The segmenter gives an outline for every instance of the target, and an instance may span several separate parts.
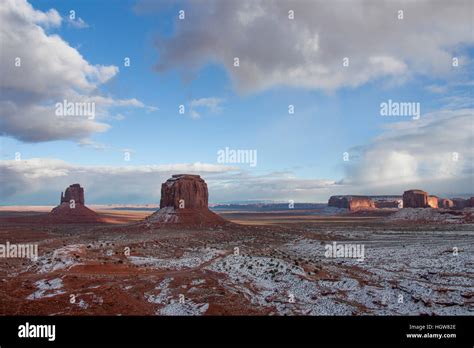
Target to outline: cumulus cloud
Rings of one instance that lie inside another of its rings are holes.
[[[175,33],[170,37],[157,38],[157,46],[160,56],[156,69],[160,71],[176,68],[194,72],[211,61],[223,65],[240,91],[246,92],[257,91],[281,85],[288,86],[332,90],[342,87],[355,87],[374,79],[387,78],[391,81],[400,82],[417,74],[444,77],[452,74],[452,56],[457,55],[461,69],[469,60],[457,49],[464,44],[473,42],[472,29],[472,2],[468,0],[450,1],[378,1],[375,7],[373,1],[333,1],[329,2],[305,0],[285,1],[258,1],[253,0],[231,1],[204,0],[193,2],[178,2],[187,12],[185,20],[177,20]],[[167,10],[165,4],[155,5],[148,0],[136,5],[136,12]],[[343,67],[344,57],[349,58],[349,67]],[[294,11],[294,19],[288,19],[289,10]],[[239,58],[239,67],[234,66],[235,57]],[[399,10],[403,10],[403,19],[398,19]]]
[[[10,204],[14,203],[27,204],[57,204],[55,197],[69,185],[77,182],[84,186],[87,193],[86,198],[89,203],[132,203],[159,202],[161,190],[161,183],[167,180],[172,174],[181,173],[193,173],[202,175],[206,179],[220,173],[232,171],[239,168],[229,166],[201,163],[131,166],[85,166],[72,164],[58,159],[42,158],[35,158],[21,161],[10,160],[0,162],[0,204]]]
[[[44,28],[61,26],[62,19],[55,9],[44,12],[34,9],[26,0],[5,0],[0,10],[0,40],[2,47],[0,54],[0,135],[9,136],[27,142],[38,142],[63,139],[81,140],[95,133],[106,131],[110,126],[99,119],[110,114],[108,109],[114,106],[147,107],[137,99],[117,100],[99,93],[100,86],[118,74],[117,66],[92,65],[75,49],[56,34],[49,34]],[[65,101],[76,103],[95,103],[97,118],[77,117],[56,117],[55,104]]]
[[[346,177],[340,183],[373,193],[381,190],[397,192],[409,186],[435,190],[439,194],[452,192],[461,193],[470,193],[474,184],[474,142],[473,123],[474,109],[460,109],[454,110],[444,109],[423,115],[419,120],[408,120],[390,124],[383,133],[364,146],[348,151],[354,159],[349,161],[346,168]]]
[[[8,15],[10,20],[13,22],[20,23],[26,20],[33,23],[49,26],[58,26],[62,23],[62,19],[58,12],[54,9],[44,12],[34,10],[32,6],[25,1],[5,0],[0,12],[2,15]],[[17,9],[14,14],[9,10],[13,7]]]
[[[216,113],[221,111],[222,109],[220,105],[223,101],[222,99],[214,97],[209,97],[205,98],[194,99],[189,103],[190,109],[190,114],[191,118],[196,119],[200,118],[200,112],[197,111],[203,108],[209,110],[211,112]]]
[[[10,205],[23,204],[56,204],[59,192],[69,185],[77,182],[85,187],[89,204],[106,204],[111,203],[134,204],[159,202],[161,184],[174,174],[181,173],[200,174],[208,184],[211,202],[249,201],[258,200],[308,202],[326,202],[331,195],[346,194],[400,194],[406,189],[419,187],[433,194],[445,195],[471,193],[473,185],[472,166],[473,153],[471,149],[463,148],[464,152],[459,152],[459,161],[453,164],[452,153],[443,153],[437,158],[429,155],[429,149],[423,150],[423,142],[428,138],[422,135],[424,131],[418,130],[420,137],[419,143],[410,138],[415,135],[402,132],[395,137],[403,138],[407,143],[407,147],[418,147],[422,153],[409,152],[403,147],[385,148],[380,140],[376,140],[371,147],[362,151],[360,159],[348,172],[346,179],[339,182],[330,179],[302,178],[289,171],[273,172],[262,174],[244,170],[239,167],[215,164],[200,163],[130,166],[87,166],[72,164],[61,160],[48,158],[36,158],[18,161],[12,160],[0,161],[0,204]],[[451,142],[455,148],[466,145],[464,140]],[[426,144],[434,147],[435,140]],[[394,136],[391,141],[398,144]],[[429,171],[435,167],[434,173]]]
[[[272,200],[283,201],[291,199],[297,201],[325,201],[336,187],[333,180],[306,179],[298,178],[289,172],[275,172],[264,174],[257,174],[243,171],[238,167],[218,164],[196,163],[132,166],[86,166],[72,164],[61,160],[48,158],[34,158],[20,161],[10,160],[0,161],[0,204],[55,204],[59,192],[69,185],[77,182],[86,188],[88,202],[100,204],[113,203],[142,203],[159,202],[161,191],[161,184],[174,174],[181,173],[200,174],[208,184],[211,202],[218,202],[242,200]]]

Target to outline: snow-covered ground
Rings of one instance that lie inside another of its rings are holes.
[[[162,230],[152,233],[148,231],[127,235],[112,233],[105,236],[94,232],[88,240],[68,236],[62,241],[44,245],[45,252],[35,261],[25,260],[6,260],[9,267],[0,281],[2,294],[25,301],[31,308],[42,313],[69,314],[121,314],[138,313],[162,315],[234,315],[247,314],[278,315],[474,315],[474,253],[473,249],[474,229],[472,224],[427,223],[422,221],[399,223],[391,219],[353,221],[352,217],[346,222],[328,220],[314,225],[305,224],[301,227],[239,226],[231,230],[213,231]],[[327,254],[328,245],[363,245],[363,258]],[[416,216],[433,213],[444,215],[441,211],[418,209]],[[66,299],[73,293],[77,300],[71,303]],[[131,256],[124,254],[124,250],[131,250]],[[411,210],[406,208],[403,214],[410,214]],[[32,300],[40,302],[36,307]]]
[[[148,302],[159,305],[156,311],[156,315],[179,316],[202,315],[209,309],[209,303],[196,303],[182,294],[173,295],[172,289],[169,287],[174,278],[166,278],[157,285],[152,293],[145,293],[145,297]],[[154,294],[157,290],[159,294]]]
[[[72,245],[68,245],[57,249],[52,252],[49,252],[44,255],[39,257],[33,265],[28,270],[34,269],[39,273],[47,273],[52,272],[57,270],[68,269],[75,265],[81,264],[76,256],[83,252],[86,247],[84,244],[74,244]]]
[[[244,255],[230,255],[208,266],[209,270],[224,274],[228,277],[220,283],[229,291],[241,294],[254,305],[275,308],[274,314],[337,315],[364,314],[427,315],[465,315],[474,313],[473,297],[474,293],[474,270],[472,232],[429,231],[403,232],[388,231],[379,233],[372,231],[357,231],[349,241],[338,239],[337,244],[351,243],[365,245],[364,261],[342,257],[330,258],[325,256],[325,246],[331,242],[303,238],[286,244],[276,250],[277,257],[267,257]],[[298,260],[298,265],[292,264],[290,260]]]
[[[365,307],[370,313],[387,314],[464,314],[473,313],[472,299],[474,287],[473,249],[467,234],[460,239],[457,232],[447,232],[418,231],[411,235],[386,232],[381,234],[368,231],[364,239],[347,241],[351,243],[359,243],[365,245],[365,258],[363,262],[348,258],[325,258],[324,253],[324,245],[311,240],[303,240],[289,246],[288,250],[299,255],[308,254],[308,249],[312,250],[312,261],[327,272],[335,275],[336,281],[318,281],[318,285],[325,286],[331,289],[346,290],[343,297],[352,303]],[[350,289],[341,288],[339,279],[349,277],[357,280]]]
[[[469,208],[462,211],[458,211],[443,209],[421,208],[405,208],[399,210],[395,213],[387,217],[387,220],[392,221],[425,221],[441,223],[464,223],[464,213],[471,212],[473,210]]]
[[[285,315],[295,314],[308,315],[326,315],[331,314],[342,315],[351,313],[351,307],[333,300],[322,297],[321,291],[311,279],[307,278],[304,270],[300,267],[277,258],[233,255],[229,256],[211,265],[208,269],[216,272],[225,273],[231,281],[221,281],[221,285],[229,291],[243,294],[253,305],[275,308],[274,314]]]

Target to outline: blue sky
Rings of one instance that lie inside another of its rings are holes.
[[[425,185],[435,194],[463,194],[472,192],[472,145],[472,132],[465,134],[459,142],[437,145],[439,160],[422,153],[436,120],[463,122],[455,125],[472,131],[472,36],[463,36],[473,23],[462,19],[432,31],[442,38],[426,50],[427,57],[412,54],[413,44],[392,40],[390,48],[383,39],[377,46],[368,38],[354,37],[369,48],[353,48],[355,65],[346,77],[338,61],[345,55],[333,55],[339,48],[325,41],[326,31],[303,22],[294,28],[295,41],[314,30],[298,47],[304,47],[296,54],[283,54],[273,46],[279,42],[263,29],[255,30],[255,38],[230,35],[250,28],[255,15],[267,10],[264,20],[275,13],[264,4],[247,13],[236,4],[226,6],[204,1],[199,5],[182,1],[174,4],[130,1],[42,1],[29,1],[36,13],[47,13],[53,8],[62,19],[60,25],[52,14],[48,25],[25,19],[26,28],[40,27],[46,36],[57,35],[91,66],[116,66],[118,71],[104,83],[97,83],[82,95],[105,96],[114,100],[101,121],[110,127],[104,132],[91,131],[85,136],[59,134],[42,141],[30,140],[23,126],[1,124],[1,161],[25,181],[34,176],[50,184],[51,175],[40,176],[42,165],[51,170],[48,160],[62,161],[73,167],[62,174],[54,187],[39,187],[31,182],[31,189],[24,193],[13,184],[4,194],[1,204],[44,204],[51,199],[38,199],[42,194],[52,196],[68,182],[87,180],[79,174],[86,168],[113,167],[113,181],[121,170],[133,172],[134,168],[186,164],[201,174],[215,190],[221,189],[222,194],[210,195],[216,201],[258,199],[324,201],[333,193],[395,194],[408,185]],[[415,124],[410,118],[380,117],[380,103],[388,100],[421,103],[422,120]],[[112,184],[110,192],[89,195],[92,203],[146,203],[156,200],[158,193],[139,195],[134,181],[132,192],[117,193]],[[217,151],[224,148],[257,150],[259,164],[253,168],[246,164],[228,164],[229,170],[217,164]],[[224,18],[244,13],[243,27],[227,27],[221,31],[228,34],[228,41],[219,37],[212,42],[214,30],[219,32],[219,24],[204,20],[212,8]],[[377,150],[377,158],[390,160],[392,154],[382,143],[395,126],[394,146],[401,163],[374,163],[370,158],[370,151]],[[217,110],[206,106],[193,107],[199,118],[190,117],[193,100],[218,100]],[[464,12],[470,3],[460,1],[459,5],[433,11],[433,16],[447,11]],[[461,153],[462,165],[439,164],[452,152]],[[82,28],[67,22],[70,9],[87,24]],[[365,72],[362,63],[370,58],[382,57],[384,61]],[[237,73],[227,58],[240,54],[244,57]],[[39,100],[39,105],[47,105],[65,96],[59,93]],[[390,13],[399,7],[392,2],[380,5],[380,13]],[[121,106],[118,100],[138,100],[143,107]],[[456,70],[449,66],[453,56],[462,57],[462,66]],[[420,173],[428,167],[435,167],[433,177],[420,179]],[[156,184],[158,189],[168,170],[157,169]],[[15,168],[11,162],[17,152],[21,153],[22,167]],[[28,90],[7,78],[3,87]],[[177,19],[179,9],[186,9],[185,25]],[[422,3],[419,8],[407,9],[407,14],[424,13]],[[418,138],[406,128],[409,123],[422,134]],[[443,137],[442,130],[435,126],[432,137]],[[10,47],[6,60],[16,55],[13,42]],[[402,173],[386,174],[384,169],[391,166]],[[187,111],[183,116],[178,113],[179,104],[185,105]],[[131,58],[131,67],[123,67],[124,57]],[[131,151],[131,161],[124,161],[125,150]],[[253,46],[260,36],[260,44],[246,52],[241,50]],[[364,169],[375,175],[367,182]],[[288,114],[289,104],[295,105],[295,114]],[[349,162],[342,161],[344,151],[350,154]],[[314,6],[310,3],[296,2],[294,6]],[[12,14],[21,2],[10,4]],[[304,72],[300,77],[293,77],[294,70]],[[44,159],[38,163],[25,163],[31,159]],[[438,116],[441,111],[450,111],[449,116]],[[251,63],[254,75],[245,71]],[[27,175],[25,170],[35,170],[35,175]],[[268,43],[268,47],[260,52],[259,46]],[[292,2],[286,2],[285,10],[293,6]],[[155,67],[162,63],[167,67],[160,70]],[[379,29],[380,22],[368,25]],[[190,31],[198,34],[188,40]],[[452,39],[450,29],[458,36]],[[5,31],[15,29],[6,25]],[[204,167],[193,167],[196,162]]]

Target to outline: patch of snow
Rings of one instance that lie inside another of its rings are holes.
[[[145,297],[149,303],[165,304],[167,301],[171,296],[171,292],[169,288],[170,283],[172,282],[173,278],[166,278],[158,285],[154,288],[157,290],[160,290],[160,293],[157,295],[145,293]]]
[[[86,245],[82,244],[77,244],[75,245],[71,245],[65,246],[55,250],[53,253],[49,253],[38,258],[33,267],[37,270],[38,273],[47,273],[63,269],[68,269],[75,265],[81,265],[73,255],[73,253],[78,253],[83,251]]]
[[[78,302],[77,301],[77,305],[82,309],[86,309],[89,308],[89,305],[82,299]]]
[[[32,294],[26,297],[29,300],[33,300],[37,299],[53,297],[65,293],[65,291],[59,290],[64,286],[61,278],[57,278],[50,280],[46,280],[46,279],[35,282],[35,286],[36,286],[38,290]]]
[[[191,284],[191,285],[195,286],[198,285],[203,284],[207,281],[204,279],[196,279],[192,281]]]
[[[174,278],[166,278],[155,287],[155,290],[160,290],[158,295],[147,293],[144,294],[148,302],[163,305],[161,308],[157,309],[156,314],[159,315],[179,316],[200,315],[205,313],[209,307],[209,303],[196,303],[189,299],[184,299],[184,303],[179,302],[176,297],[172,296],[171,289],[168,287]]]
[[[178,222],[178,216],[175,211],[174,207],[165,207],[160,209],[155,213],[148,218],[147,217],[147,221],[165,223],[173,223]]]
[[[214,258],[222,254],[222,251],[214,249],[203,249],[195,251],[185,252],[182,257],[178,258],[170,258],[164,259],[156,258],[148,256],[143,257],[139,256],[129,256],[128,258],[131,263],[135,265],[160,269],[166,268],[167,269],[173,269],[178,270],[188,268],[193,268],[198,267],[202,264],[209,261]]]

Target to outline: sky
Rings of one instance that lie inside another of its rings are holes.
[[[86,190],[86,204],[138,204],[159,202],[161,183],[175,173],[199,173],[208,183],[211,203],[259,200],[309,202],[326,202],[331,194],[401,195],[405,189],[418,188],[443,197],[468,196],[473,194],[474,133],[473,102],[474,10],[472,1],[374,1],[300,1],[219,1],[215,0],[163,1],[48,1],[4,0],[0,9],[0,205],[56,205],[61,191],[74,182],[80,183]],[[58,115],[58,103],[93,105],[93,114],[83,115],[78,112]],[[217,154],[225,149],[247,155],[222,161]],[[390,105],[390,115],[381,112],[383,104]]]

